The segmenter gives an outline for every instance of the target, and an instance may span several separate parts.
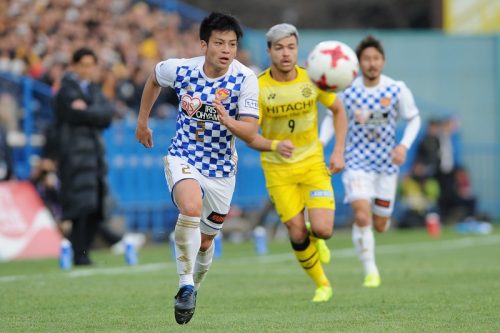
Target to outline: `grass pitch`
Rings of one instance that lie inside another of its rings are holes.
[[[277,241],[270,244],[270,254],[260,257],[256,256],[251,243],[237,245],[224,243],[223,257],[215,260],[211,270],[199,293],[195,315],[189,324],[182,326],[176,324],[173,314],[173,297],[177,290],[176,269],[167,244],[146,247],[140,253],[140,266],[126,267],[122,256],[115,256],[105,250],[94,252],[95,268],[77,268],[67,272],[59,271],[56,260],[22,261],[0,264],[0,332],[298,332],[500,332],[500,235],[499,231],[487,236],[463,236],[455,234],[452,229],[445,229],[440,240],[429,239],[423,230],[407,231],[393,231],[377,236],[377,261],[382,277],[382,287],[374,289],[362,288],[362,267],[352,249],[350,230],[340,230],[328,243],[333,250],[332,262],[324,268],[334,287],[334,298],[326,304],[311,304],[314,287],[293,257],[289,243],[285,241]]]

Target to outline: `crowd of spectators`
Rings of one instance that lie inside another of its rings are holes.
[[[10,0],[0,2],[0,68],[0,72],[9,72],[15,75],[27,75],[51,86],[54,92],[59,89],[64,71],[69,64],[71,55],[75,50],[84,46],[96,50],[99,61],[99,68],[95,80],[102,84],[104,94],[114,102],[118,117],[127,117],[134,118],[138,108],[143,85],[147,76],[159,60],[174,57],[192,57],[200,54],[198,31],[198,23],[185,23],[177,13],[165,11],[142,2],[131,0]],[[163,118],[175,115],[172,105],[176,104],[176,96],[165,90],[152,116]],[[9,97],[3,96],[4,101]]]

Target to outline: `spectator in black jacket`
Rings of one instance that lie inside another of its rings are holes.
[[[73,248],[75,265],[90,265],[91,261],[88,254],[92,241],[100,223],[104,217],[104,200],[107,190],[106,179],[105,148],[101,136],[102,130],[110,125],[114,111],[112,106],[102,93],[101,88],[91,80],[96,76],[98,71],[96,54],[90,49],[82,47],[74,53],[72,59],[72,70],[63,77],[61,88],[55,97],[55,107],[59,137],[58,171],[61,183],[61,195],[62,217],[73,222],[70,238]]]
[[[4,181],[12,179],[14,177],[13,162],[12,153],[7,141],[7,136],[6,132],[2,126],[0,126],[0,181]]]

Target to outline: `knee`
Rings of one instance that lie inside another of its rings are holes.
[[[354,216],[356,224],[361,227],[369,226],[370,224],[370,213],[363,210],[359,210],[355,212]]]
[[[202,205],[201,201],[199,202],[193,201],[195,202],[185,202],[177,205],[181,214],[188,216],[194,217],[198,217],[201,216],[202,209]]]
[[[313,228],[312,230],[315,237],[326,240],[332,237],[333,233],[333,224],[327,223],[323,223],[320,228]]]

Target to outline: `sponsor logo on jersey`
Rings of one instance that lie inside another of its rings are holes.
[[[322,190],[316,190],[314,191],[310,191],[310,197],[313,198],[321,198],[319,197],[329,198],[333,197],[333,193],[332,191]]]
[[[229,97],[231,92],[230,91],[229,89],[225,88],[220,88],[216,89],[216,94],[215,92],[216,97],[219,101],[223,101]]]
[[[354,113],[354,117],[357,124],[364,125],[382,125],[388,122],[389,114],[389,112],[373,112],[365,108],[361,108],[363,109],[357,109]]]
[[[356,123],[358,123],[362,125],[366,124],[371,115],[371,111],[366,108],[362,108],[354,111],[354,116]]]
[[[221,224],[224,222],[226,215],[227,214],[222,214],[215,212],[211,212],[207,218],[210,221],[217,224]]]
[[[191,97],[190,95],[186,94],[182,96],[181,101],[181,108],[185,111],[188,116],[191,116],[202,107],[202,103],[200,99],[196,97]]]
[[[305,109],[310,109],[314,106],[315,102],[314,98],[310,100],[287,104],[268,106],[266,108],[267,113],[274,114],[281,114],[290,112],[301,111]]]
[[[258,101],[253,99],[246,99],[245,102],[244,106],[250,108],[254,109],[258,109]]]
[[[373,112],[370,116],[368,122],[368,124],[373,125],[383,125],[389,122],[389,112]]]
[[[188,95],[183,95],[181,102],[181,108],[185,114],[192,118],[197,119],[203,121],[214,121],[218,122],[219,118],[217,112],[216,107],[212,105],[202,103],[200,99],[196,97],[192,97]]]

